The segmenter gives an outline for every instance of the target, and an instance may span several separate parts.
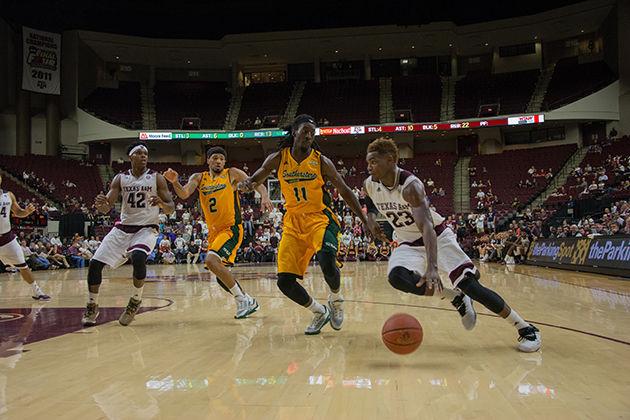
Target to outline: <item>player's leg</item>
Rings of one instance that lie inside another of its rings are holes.
[[[519,336],[519,350],[526,352],[537,351],[541,345],[541,337],[537,328],[531,324],[527,323],[518,313],[509,306],[501,296],[494,291],[482,285],[479,281],[480,273],[469,258],[460,248],[455,235],[451,230],[447,229],[438,239],[438,265],[440,269],[448,272],[453,285],[463,291],[467,296],[483,305],[488,309],[506,320],[517,329]]]
[[[330,313],[329,309],[310,296],[303,286],[298,282],[298,278],[302,279],[310,260],[314,254],[314,250],[309,247],[308,243],[297,238],[292,232],[285,229],[279,245],[278,254],[278,276],[277,285],[283,294],[296,303],[312,311],[314,315],[313,322],[305,329],[305,334],[310,335],[318,334],[325,325],[330,319]]]
[[[244,292],[226,265],[232,265],[243,238],[243,230],[242,225],[236,225],[219,233],[209,245],[208,251],[205,262],[206,267],[216,275],[218,284],[228,292],[234,296],[237,306],[235,318],[239,319],[244,318],[257,310],[259,306],[258,302],[253,298]]]
[[[0,260],[2,260],[4,264],[13,266],[18,269],[23,280],[31,286],[32,290],[32,299],[41,300],[45,301],[50,300],[50,296],[44,293],[33,277],[32,273],[25,260],[24,254],[16,238],[0,247]]]
[[[424,247],[414,247],[406,245],[401,245],[393,250],[389,259],[388,274],[388,280],[393,287],[404,292],[424,296],[433,296],[435,293],[435,289],[428,289],[424,283],[417,285],[421,283],[422,275],[426,269],[426,252]],[[462,323],[467,330],[473,329],[476,323],[476,315],[471,300],[462,293],[444,285],[442,292],[436,295],[442,299],[448,299],[457,310],[462,320]],[[439,261],[439,251],[438,253],[438,263]]]
[[[328,300],[328,307],[331,313],[330,323],[332,328],[336,330],[340,330],[344,321],[343,298],[341,294],[341,284],[340,271],[337,262],[338,241],[340,230],[338,225],[333,218],[334,216],[326,210],[324,212],[328,220],[325,227],[319,228],[314,237],[319,245],[317,254],[317,258],[324,276],[324,278],[330,289]],[[321,235],[322,239],[318,239]]]
[[[132,236],[130,240],[130,246],[126,248],[133,267],[133,286],[132,295],[125,310],[119,318],[119,323],[124,326],[129,325],[134,319],[141,305],[146,275],[146,262],[148,256],[156,245],[158,232],[152,228],[143,228]]]
[[[99,314],[98,297],[99,292],[102,281],[102,273],[105,266],[116,267],[123,263],[126,259],[124,255],[124,250],[128,247],[130,239],[133,235],[125,233],[115,227],[104,237],[102,242],[94,254],[89,263],[87,279],[88,289],[88,301],[82,319],[83,326],[91,326],[96,324],[96,320]]]

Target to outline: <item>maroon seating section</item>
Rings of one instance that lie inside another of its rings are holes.
[[[504,115],[521,113],[525,112],[528,103],[534,91],[539,75],[539,70],[528,70],[526,71],[492,74],[486,71],[480,71],[470,72],[456,84],[455,113],[457,118],[465,118],[478,117],[479,105],[496,103],[500,103],[499,114]]]
[[[516,196],[521,204],[525,204],[545,189],[550,181],[542,177],[534,178],[528,174],[529,167],[533,166],[537,169],[551,170],[554,176],[578,147],[575,145],[556,146],[531,149],[505,151],[499,154],[474,156],[468,166],[476,168],[476,175],[470,177],[470,182],[482,180],[485,185],[489,179],[492,183],[492,187],[475,188],[471,187],[470,192],[471,197],[470,201],[472,210],[476,210],[478,201],[476,195],[478,191],[482,190],[487,193],[490,188],[500,201],[494,208],[506,210],[511,208],[512,201]],[[527,179],[536,180],[536,186],[529,188],[519,188],[518,183]],[[487,173],[483,173],[482,167],[486,167]]]
[[[85,98],[80,106],[83,109],[108,122],[128,128],[142,128],[142,120],[140,82],[130,82],[120,81],[118,89],[98,88]]]
[[[604,169],[608,179],[605,183],[606,186],[610,186],[618,180],[612,165],[606,160],[616,156],[627,157],[630,150],[630,137],[626,136],[616,139],[613,143],[602,146],[600,153],[597,149],[590,149],[578,166],[583,170],[589,165],[594,169],[589,173],[585,173],[581,176],[570,175],[562,188],[566,195],[560,196],[551,196],[546,199],[545,204],[554,206],[579,197],[585,198],[593,193],[581,194],[585,189],[578,186],[583,177],[589,185],[594,179],[596,182],[599,170]],[[597,191],[594,193],[601,193],[601,191]]]
[[[400,110],[410,109],[412,114],[412,120],[415,122],[431,122],[440,120],[440,111],[442,87],[440,77],[436,75],[413,75],[405,77],[396,77],[392,78],[392,94],[393,106],[395,110]]]
[[[379,123],[379,86],[377,80],[341,80],[339,81],[329,81],[320,83],[308,82],[305,87],[298,110],[298,114],[310,114],[317,120],[323,117],[329,120],[330,125],[350,125]]]
[[[575,101],[595,92],[611,83],[616,79],[615,75],[605,62],[601,61],[579,64],[576,56],[558,60],[552,78],[549,84],[545,98],[544,109],[554,109]]]
[[[253,123],[258,116],[261,120],[268,115],[277,115],[281,117],[284,113],[291,95],[291,85],[288,83],[271,83],[267,84],[252,84],[245,89],[238,118],[237,129],[250,129],[254,128]]]
[[[23,177],[23,171],[32,172],[39,178],[43,178],[48,182],[53,182],[56,188],[52,193],[31,182],[27,182],[45,196],[50,197],[58,202],[64,203],[66,195],[73,197],[82,197],[89,202],[103,189],[102,181],[96,166],[87,166],[76,160],[47,156],[37,155],[15,156],[0,155],[0,165],[21,181]],[[61,182],[65,180],[71,180],[77,187],[66,187]]]
[[[228,86],[226,82],[191,82],[157,81],[154,90],[154,99],[156,110],[157,128],[162,129],[179,129],[181,125],[181,119],[185,117],[201,117],[201,128],[210,129],[222,129],[225,121],[230,101],[230,94],[227,90]]]

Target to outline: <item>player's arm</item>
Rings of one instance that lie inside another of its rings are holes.
[[[149,204],[153,206],[158,206],[162,209],[165,214],[172,214],[175,210],[175,205],[171,194],[168,188],[167,182],[164,176],[158,173],[156,178],[157,184],[157,196],[152,196],[149,200]]]
[[[184,187],[179,181],[179,174],[175,171],[173,169],[169,168],[163,175],[165,179],[171,183],[178,197],[185,200],[191,196],[198,187],[201,180],[201,173],[196,173],[192,174]]]
[[[271,174],[274,169],[277,170],[279,166],[281,157],[281,152],[279,151],[273,153],[267,157],[259,169],[255,171],[253,175],[238,183],[237,188],[242,191],[248,192],[253,190],[267,178]]]
[[[347,185],[339,173],[331,160],[322,155],[321,160],[322,173],[325,178],[333,184],[346,203],[355,214],[355,215],[359,217],[362,222],[366,227],[368,222],[366,217],[362,210],[358,199],[353,192]]]
[[[427,257],[427,268],[424,276],[416,286],[420,286],[426,282],[429,289],[435,287],[436,291],[441,292],[442,288],[441,280],[438,273],[437,260],[437,236],[434,229],[434,225],[424,187],[421,182],[411,182],[402,192],[403,197],[410,205],[413,218],[422,235]]]
[[[364,182],[364,189],[366,193],[365,201],[367,209],[367,225],[368,229],[373,235],[377,239],[383,241],[387,241],[387,238],[377,221],[377,217],[379,212],[375,205],[370,197]]]
[[[18,203],[13,193],[9,191],[9,195],[12,201],[11,212],[14,216],[19,218],[23,218],[28,216],[36,210],[35,206],[31,202],[25,207],[27,208],[22,208]]]
[[[101,193],[97,195],[95,201],[95,205],[98,211],[104,214],[109,213],[114,206],[118,199],[120,195],[121,191],[121,178],[119,173],[114,178],[110,186],[109,192],[105,195]]]
[[[267,189],[262,182],[253,188],[261,195],[261,206],[263,211],[271,211],[273,207],[272,203],[271,203]],[[230,171],[230,178],[238,190],[238,184],[244,181],[248,178],[247,174],[243,171],[235,167],[231,167],[229,171]]]

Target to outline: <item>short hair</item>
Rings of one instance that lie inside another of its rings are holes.
[[[227,154],[224,148],[219,146],[214,146],[207,149],[206,156],[207,160],[209,158],[214,154],[222,154],[227,161]]]
[[[137,146],[143,146],[148,150],[147,144],[145,142],[139,141],[135,141],[128,146],[127,150],[127,154],[128,156],[131,151],[131,150]]]
[[[369,144],[367,152],[370,153],[375,152],[381,155],[385,155],[389,154],[393,157],[395,162],[398,162],[398,147],[393,139],[384,137],[381,137],[374,140]]]

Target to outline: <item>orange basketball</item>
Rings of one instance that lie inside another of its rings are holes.
[[[382,328],[382,339],[387,348],[393,352],[402,355],[414,352],[420,345],[423,339],[423,330],[421,325],[418,320],[409,314],[401,313],[397,313],[388,318]]]

